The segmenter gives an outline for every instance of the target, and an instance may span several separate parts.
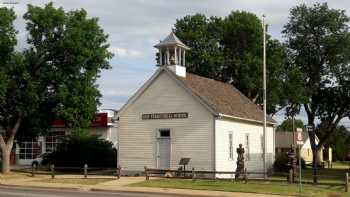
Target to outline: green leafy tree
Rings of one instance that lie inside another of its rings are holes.
[[[113,55],[108,51],[107,36],[100,27],[96,18],[89,18],[84,9],[66,12],[61,8],[55,8],[51,2],[43,7],[28,5],[28,9],[24,16],[26,24],[28,48],[22,53],[16,53],[13,49],[15,44],[16,32],[13,26],[14,12],[5,8],[0,9],[1,33],[9,31],[0,37],[0,45],[8,46],[7,54],[1,52],[1,57],[9,61],[1,61],[0,76],[6,79],[6,83],[1,83],[0,90],[4,95],[0,101],[0,125],[4,130],[0,136],[0,143],[3,159],[3,165],[2,172],[7,174],[10,170],[9,157],[15,137],[32,135],[43,134],[49,130],[51,121],[57,118],[63,119],[71,128],[82,128],[87,127],[94,114],[99,103],[100,94],[97,88],[96,81],[101,70],[110,68],[108,61]],[[7,51],[2,46],[0,50]]]
[[[20,56],[14,52],[14,48],[17,42],[16,37],[16,31],[12,22],[16,19],[14,11],[6,8],[0,8],[0,18],[1,16],[0,25],[0,60],[1,64],[0,69],[0,125],[1,125],[0,146],[2,151],[3,167],[5,171],[9,164],[10,154],[12,147],[14,138],[21,121],[22,113],[18,111],[23,107],[24,100],[17,97],[24,96],[25,92],[24,92],[20,82],[21,78],[26,78],[25,73],[21,70],[23,70],[22,60]],[[18,110],[11,105],[20,103]],[[10,99],[7,96],[19,95]],[[6,139],[8,143],[4,143]]]
[[[112,142],[102,139],[100,139],[98,135],[93,135],[89,134],[86,130],[81,130],[78,132],[74,132],[62,139],[62,141],[57,147],[55,151],[50,154],[44,159],[44,163],[53,163],[57,166],[64,167],[81,167],[86,164],[90,167],[115,167],[116,161],[116,155],[113,146]]]
[[[176,35],[186,44],[191,48],[186,57],[188,71],[200,75],[229,83],[233,85],[254,102],[258,104],[262,104],[262,24],[255,14],[242,11],[234,11],[225,18],[215,17],[208,18],[201,14],[190,15],[176,21],[175,28]],[[280,42],[267,35],[267,75],[268,79],[267,86],[268,103],[267,108],[268,113],[272,115],[281,109],[286,104],[283,92],[283,82],[286,81],[285,58],[286,57],[285,48]]]
[[[287,119],[283,121],[280,125],[277,126],[276,131],[279,132],[293,132],[293,119],[291,118],[287,118]],[[295,119],[294,122],[294,128],[297,129],[295,128],[300,128],[304,129],[304,125],[303,121],[299,119]]]
[[[221,18],[214,17],[208,18],[204,15],[200,14],[196,14],[190,17],[190,15],[176,21],[175,28],[175,34],[192,49],[186,55],[186,62],[188,71],[194,73],[213,79],[220,80],[222,76],[220,65],[223,65],[224,57],[222,53],[222,47],[220,43],[220,39],[222,36],[222,24],[223,22]]]
[[[333,152],[334,152],[333,157],[334,159],[339,160],[344,160],[349,152],[350,142],[350,133],[345,127],[341,125],[342,126],[337,126],[333,134],[325,141],[324,146],[327,147],[331,147]],[[324,122],[317,126],[317,137],[318,135],[321,139],[322,138],[326,135],[328,135],[328,124]]]
[[[307,99],[301,100],[296,99],[291,102],[296,106],[303,106],[307,115],[309,125],[315,125],[315,119],[318,118],[324,123],[327,131],[321,138],[317,147],[315,144],[314,135],[311,131],[310,136],[313,152],[313,161],[315,167],[316,165],[316,149],[321,147],[327,138],[334,133],[339,122],[344,118],[350,116],[349,82],[350,70],[349,66],[350,60],[350,36],[348,23],[349,19],[344,10],[330,9],[326,3],[321,4],[317,3],[310,7],[303,4],[292,8],[290,14],[289,21],[284,27],[283,33],[286,39],[288,50],[288,57],[290,69],[294,70],[296,73],[295,79],[301,79],[296,83],[301,84],[297,90],[299,95],[300,93]]]

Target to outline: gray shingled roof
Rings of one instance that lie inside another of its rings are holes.
[[[253,103],[250,99],[245,96],[237,89],[231,85],[226,83],[203,77],[193,74],[187,73],[185,78],[177,76],[180,81],[196,95],[206,102],[210,107],[214,109],[216,113],[221,114],[232,116],[244,119],[257,121],[259,122],[263,122],[263,112],[260,107]],[[275,124],[277,122],[269,116],[267,116],[267,122],[271,124]]]
[[[164,46],[170,46],[174,45],[181,46],[187,49],[189,49],[189,47],[184,44],[172,31],[163,41],[160,41],[160,43],[156,44],[154,47],[158,48]]]

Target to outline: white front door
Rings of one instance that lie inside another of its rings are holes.
[[[157,141],[158,145],[157,156],[157,168],[164,169],[170,169],[171,148],[171,146],[170,129],[160,129],[159,132],[159,136]]]

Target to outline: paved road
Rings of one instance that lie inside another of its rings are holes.
[[[87,191],[71,191],[67,190],[49,189],[33,188],[25,187],[27,188],[19,187],[0,186],[0,196],[3,197],[179,197],[179,195],[161,194],[149,193],[151,194],[144,193],[122,192],[109,192]]]

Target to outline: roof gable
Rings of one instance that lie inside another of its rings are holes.
[[[129,99],[122,107],[119,111],[117,115],[119,117],[125,112],[127,108],[137,100],[151,85],[158,77],[159,76],[163,73],[167,74],[170,77],[168,78],[174,79],[174,80],[180,87],[184,88],[186,92],[187,92],[191,95],[198,101],[211,113],[215,115],[217,115],[213,109],[204,102],[197,96],[193,94],[190,90],[181,83],[178,83],[181,81],[179,81],[176,76],[175,78],[173,72],[169,70],[164,67],[160,67],[151,77],[148,81],[145,82],[141,88],[137,90],[133,96],[129,98]]]
[[[121,109],[117,116],[119,116],[124,112],[126,108],[136,100],[151,84],[163,71],[169,75],[173,79],[181,86],[190,94],[194,97],[211,112],[214,116],[220,116],[222,115],[231,118],[262,123],[263,121],[263,111],[256,105],[246,97],[238,90],[232,86],[228,84],[211,79],[188,73],[187,73],[185,78],[178,76],[171,71],[165,67],[160,67],[152,77],[133,95]],[[276,122],[272,118],[268,116],[266,121],[270,124],[275,124]]]

